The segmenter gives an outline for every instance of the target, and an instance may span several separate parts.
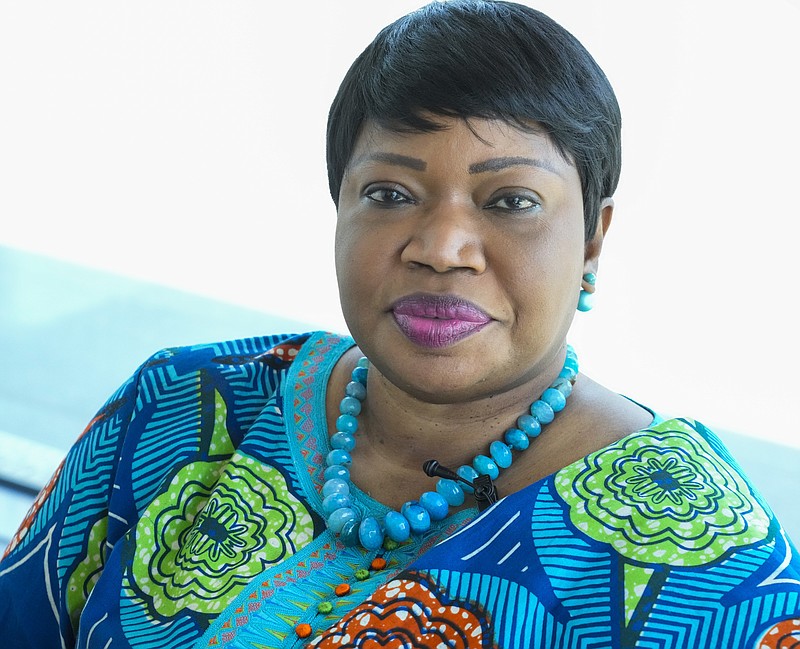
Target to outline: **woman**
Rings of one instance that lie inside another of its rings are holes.
[[[454,1],[429,5],[384,29],[350,69],[329,112],[328,175],[337,211],[336,260],[342,307],[352,337],[321,333],[273,336],[159,351],[101,409],[42,494],[0,563],[2,631],[15,646],[142,647],[228,646],[701,647],[783,646],[795,636],[800,613],[800,573],[792,544],[714,435],[695,421],[661,417],[579,374],[577,356],[565,341],[576,308],[589,309],[620,167],[620,117],[614,94],[601,70],[574,38],[539,12],[506,2]]]

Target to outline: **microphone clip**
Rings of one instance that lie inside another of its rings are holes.
[[[472,484],[474,491],[474,495],[478,508],[481,512],[498,501],[498,494],[497,489],[493,482],[492,478],[488,475],[482,474],[475,479]]]

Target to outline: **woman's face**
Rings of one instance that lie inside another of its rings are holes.
[[[395,385],[421,399],[442,403],[485,397],[525,384],[539,375],[558,372],[561,350],[576,307],[583,272],[593,269],[594,259],[586,260],[581,184],[575,167],[561,156],[546,136],[522,132],[500,121],[441,119],[446,128],[432,133],[397,133],[368,122],[362,130],[341,186],[336,237],[336,267],[343,313],[353,338],[379,371]]]

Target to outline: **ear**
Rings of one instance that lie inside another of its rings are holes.
[[[612,220],[614,203],[612,198],[608,197],[601,201],[597,226],[596,230],[592,238],[585,244],[584,267],[584,274],[592,273],[596,275],[598,269],[599,257],[602,250],[603,242]],[[594,286],[583,286],[584,290],[588,290],[593,293]]]

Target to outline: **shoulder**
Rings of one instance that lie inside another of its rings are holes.
[[[203,419],[209,414],[229,412],[228,424],[242,435],[252,422],[253,418],[273,395],[279,395],[293,362],[314,334],[277,334],[184,346],[163,348],[152,355],[141,365],[128,384],[125,393],[120,395],[120,400],[129,403],[130,413],[128,432],[138,439],[139,435],[154,434],[164,428],[164,435],[174,437],[174,426],[192,429],[201,425],[193,420],[199,417]]]
[[[539,440],[539,455],[550,460],[539,472],[540,477],[556,471],[651,425],[654,420],[654,413],[635,402],[608,389],[584,375],[580,375],[565,409],[550,426],[550,431]]]
[[[287,385],[297,383],[297,378],[313,374],[333,363],[353,341],[346,337],[320,331],[314,332],[277,334],[162,349],[145,361],[134,376],[126,397],[134,401],[133,414],[138,429],[159,411],[170,420],[184,410],[228,412],[231,426],[242,431],[247,430],[255,417],[271,398],[282,399]]]
[[[142,366],[142,370],[147,371],[162,367],[171,367],[184,372],[188,372],[205,369],[213,371],[223,367],[239,366],[253,364],[262,364],[278,369],[287,366],[312,335],[311,333],[276,334],[183,346],[163,348],[148,358]]]

